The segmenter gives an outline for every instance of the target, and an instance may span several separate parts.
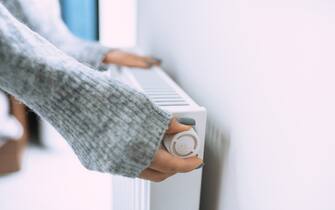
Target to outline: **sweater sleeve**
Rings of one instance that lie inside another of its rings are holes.
[[[56,48],[44,39],[16,20],[1,3],[0,6],[0,88],[15,96],[52,124],[64,137],[77,155],[82,164],[88,169],[122,175],[131,177],[135,177],[150,164],[171,119],[171,115],[163,111],[142,94],[116,81],[106,78],[101,72],[93,70],[83,65]]]
[[[36,32],[46,39],[58,48],[79,61],[94,68],[103,67],[102,62],[108,52],[112,50],[111,48],[105,47],[98,42],[85,40],[79,38],[72,34],[62,20],[61,15],[59,1],[55,0],[0,0],[15,17],[26,25],[32,30]]]

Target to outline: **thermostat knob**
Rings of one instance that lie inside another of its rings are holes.
[[[194,156],[198,154],[199,148],[199,138],[197,134],[193,128],[190,129],[190,130],[178,133],[174,135],[168,135],[164,138],[163,143],[163,144],[168,151],[169,152],[174,155],[182,158],[186,158]]]

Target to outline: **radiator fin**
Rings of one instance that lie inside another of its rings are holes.
[[[165,80],[160,77],[156,71],[140,70],[136,70],[132,72],[133,75],[141,86],[143,90],[143,91],[152,101],[158,105],[163,107],[168,106],[189,106],[190,104],[181,96],[176,92],[174,88],[169,85]]]

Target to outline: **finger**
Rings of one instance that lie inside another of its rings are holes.
[[[157,65],[157,66],[161,65],[161,60],[156,58],[150,57],[142,57],[146,62],[152,64],[153,65]]]
[[[112,57],[113,55],[113,59],[112,63],[123,66],[132,67],[144,68],[148,68],[153,64],[148,64],[145,60],[136,55],[123,52],[113,52]]]
[[[134,63],[133,62],[134,66],[135,67],[146,68],[150,68],[155,65],[160,65],[160,61],[154,59],[149,57],[140,56],[136,55],[132,55],[132,59]]]
[[[174,134],[185,131],[189,130],[193,127],[186,125],[182,124],[177,121],[176,118],[173,118],[171,121],[170,125],[167,131],[166,130],[166,134]]]
[[[182,173],[191,171],[197,168],[202,165],[203,165],[203,161],[200,159],[196,157],[187,158],[183,159],[172,155],[165,150],[161,149],[159,149],[154,158],[150,166],[148,167],[150,168],[163,173],[171,173],[182,172]]]
[[[168,173],[170,174],[160,172],[158,171],[153,170],[153,169],[148,168],[141,172],[141,175],[140,173],[139,178],[156,182],[160,182],[163,181],[169,177],[175,174],[176,173]]]
[[[157,63],[158,61],[149,57],[141,56],[135,54],[124,52],[120,50],[115,50],[108,53],[103,62],[106,63],[114,64],[122,66],[132,67],[145,68],[149,68],[153,66],[153,65],[157,65]]]
[[[132,59],[126,62],[128,63],[124,64],[129,67],[145,68],[145,69],[153,67],[151,66],[153,65],[144,61],[145,60],[135,59],[134,58]]]
[[[150,57],[142,56],[134,54],[128,53],[125,58],[123,62],[123,65],[130,67],[145,68],[150,68],[154,65],[160,65],[160,60],[156,60],[156,59]]]
[[[147,68],[151,67],[151,64],[149,64],[143,59],[135,55],[129,54],[125,60],[124,58],[123,65],[130,67]]]

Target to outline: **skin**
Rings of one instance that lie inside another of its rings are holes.
[[[139,178],[156,182],[160,182],[178,173],[184,173],[189,172],[203,165],[203,161],[197,157],[194,157],[183,159],[172,155],[163,148],[160,148],[156,153],[153,160],[148,168],[147,168],[140,173]],[[107,64],[112,64],[122,66],[142,68],[150,68],[156,65],[160,65],[160,61],[156,59],[150,57],[142,56],[118,50],[113,50],[107,54],[103,62]],[[166,130],[166,134],[174,134],[185,131],[191,129],[191,126],[187,126],[179,123],[175,118],[173,118],[167,131]]]
[[[142,171],[138,178],[149,180],[155,182],[160,182],[178,173],[184,173],[189,172],[203,165],[203,161],[197,157],[193,157],[184,159],[174,156],[167,152],[164,148],[160,148],[155,155],[154,158],[149,167]],[[192,127],[178,123],[174,117],[171,122],[166,134],[175,134],[180,132],[189,130]]]
[[[149,57],[126,52],[119,50],[113,50],[108,53],[105,57],[103,61],[104,63],[108,64],[112,64],[122,66],[131,67],[144,68],[146,69],[156,65],[160,65],[160,60]]]

